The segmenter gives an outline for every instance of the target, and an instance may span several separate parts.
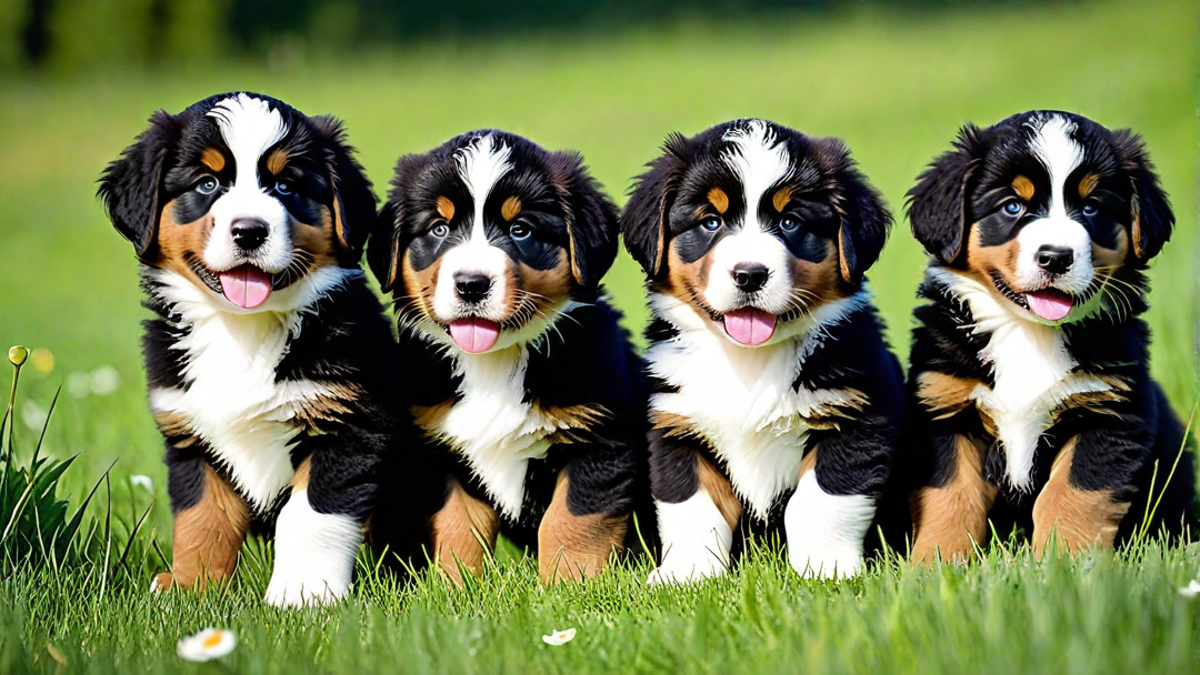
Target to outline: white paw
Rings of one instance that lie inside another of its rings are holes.
[[[651,572],[647,579],[647,585],[681,584],[694,582],[721,575],[725,572],[725,565],[714,556],[710,556],[712,562],[706,562],[691,564],[673,564],[666,562]]]
[[[276,607],[292,609],[308,606],[328,605],[339,601],[346,596],[349,590],[349,584],[332,584],[323,580],[310,580],[306,582],[294,580],[288,581],[283,581],[276,576],[272,578],[265,596],[265,603]]]
[[[827,551],[819,552],[789,551],[789,560],[792,566],[803,578],[824,580],[847,579],[856,576],[862,571],[863,563],[861,552],[851,550],[840,552]]]

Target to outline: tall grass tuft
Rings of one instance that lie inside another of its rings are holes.
[[[20,565],[60,567],[70,553],[77,536],[86,509],[96,491],[95,487],[73,515],[68,517],[69,503],[57,495],[59,481],[78,456],[57,461],[41,456],[43,442],[58,399],[57,392],[40,434],[27,463],[20,464],[15,450],[13,417],[20,373],[29,353],[23,346],[13,346],[8,353],[8,358],[14,369],[7,407],[0,421],[0,571],[7,574]]]

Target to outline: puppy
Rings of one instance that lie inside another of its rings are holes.
[[[363,526],[374,498],[374,468],[394,439],[392,379],[381,366],[394,343],[388,322],[357,264],[375,213],[375,197],[334,118],[306,116],[279,100],[241,91],[204,99],[178,114],[154,113],[149,128],[104,171],[98,192],[116,229],[134,246],[152,320],[145,322],[143,345],[150,406],[165,441],[174,529],[173,572],[157,575],[153,589],[201,587],[231,575],[249,527],[274,527],[276,557],[266,600],[279,607],[332,601],[346,595]]]
[[[1193,523],[1194,475],[1190,451],[1180,455],[1184,431],[1148,370],[1148,328],[1138,316],[1147,309],[1145,267],[1170,237],[1174,217],[1139,137],[1128,130],[1111,131],[1086,118],[1062,112],[1036,111],[1017,114],[985,129],[965,125],[951,150],[934,160],[909,193],[912,232],[932,256],[919,296],[926,302],[916,310],[909,385],[913,412],[912,466],[919,487],[911,497],[915,531],[913,554],[917,560],[964,558],[987,537],[989,516],[1002,535],[1018,526],[1031,534],[1039,556],[1052,539],[1072,551],[1095,545],[1107,547],[1130,538],[1147,514],[1147,501],[1164,495],[1151,525],[1176,534]]]
[[[890,467],[903,407],[902,376],[897,360],[888,352],[881,322],[864,285],[863,273],[877,260],[892,218],[838,139],[812,137],[764,120],[746,119],[719,124],[689,139],[675,134],[637,182],[621,218],[625,245],[645,271],[652,321],[647,331],[649,373],[652,379],[650,449],[652,491],[659,520],[663,557],[650,582],[680,581],[723,573],[735,551],[734,532],[783,530],[793,568],[809,577],[851,576],[863,567],[864,541]]]
[[[620,315],[603,297],[599,282],[615,259],[618,233],[615,210],[573,152],[549,152],[525,139],[503,131],[483,130],[459,135],[427,153],[401,157],[367,255],[383,289],[395,298],[404,368],[418,374],[414,405],[417,422],[446,459],[447,477],[431,518],[431,550],[440,567],[458,581],[460,565],[477,574],[501,533],[520,545],[536,546],[543,580],[590,578],[601,571],[611,554],[637,538],[630,518],[645,493],[644,387],[639,379],[640,363],[619,323]]]

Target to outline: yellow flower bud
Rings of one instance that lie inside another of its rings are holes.
[[[20,345],[15,345],[10,348],[8,352],[8,359],[13,366],[20,367],[25,363],[29,355],[29,351],[24,347]]]

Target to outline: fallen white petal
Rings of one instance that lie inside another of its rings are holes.
[[[236,646],[236,638],[232,632],[223,629],[207,628],[194,635],[180,640],[177,646],[177,653],[179,657],[189,661],[198,662],[203,662],[222,657],[230,653]]]
[[[576,635],[576,628],[569,628],[561,631],[556,631],[549,635],[542,636],[542,641],[549,645],[559,646],[571,641]]]
[[[148,490],[153,490],[153,483],[151,477],[144,475],[132,475],[130,478],[131,485],[135,487],[142,487]]]
[[[1179,589],[1179,594],[1186,598],[1190,598],[1194,597],[1198,594],[1200,594],[1200,581],[1192,580],[1189,585]]]

